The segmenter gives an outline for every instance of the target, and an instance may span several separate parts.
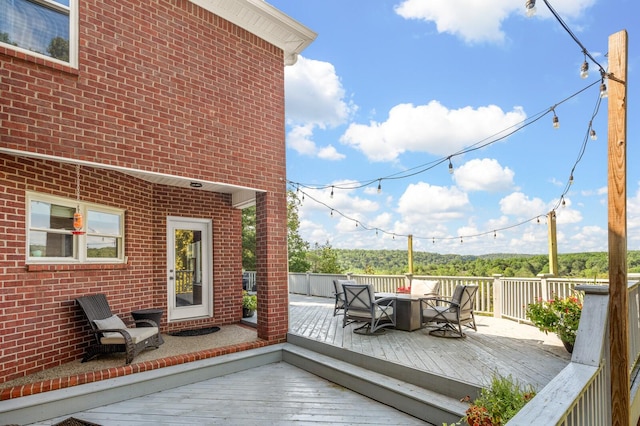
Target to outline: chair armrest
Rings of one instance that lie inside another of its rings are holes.
[[[374,300],[374,305],[380,305],[385,306],[394,305],[395,307],[395,303],[397,299],[394,297],[382,297],[384,298],[379,298]]]
[[[127,330],[123,329],[100,329],[98,330],[93,330],[94,335],[95,334],[102,333],[104,338],[104,333],[117,333],[121,335],[125,341],[125,345],[129,345],[133,344],[133,342],[131,336]]]
[[[450,297],[428,297],[424,298],[420,298],[421,309],[425,305],[428,307],[440,306],[442,304],[446,304],[450,307],[457,307],[460,305],[457,303],[452,301]]]

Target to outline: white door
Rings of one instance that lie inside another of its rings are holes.
[[[190,218],[167,217],[167,271],[168,321],[207,317],[213,316],[212,295],[212,252],[211,248],[212,234],[211,220]]]

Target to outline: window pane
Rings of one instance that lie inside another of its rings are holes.
[[[69,62],[69,37],[70,23],[68,10],[56,10],[33,1],[23,0],[1,0],[0,5],[0,41],[64,61]],[[53,2],[68,7],[68,0]]]
[[[120,235],[120,215],[93,211],[89,210],[87,214],[88,215],[87,222],[87,231],[90,233],[112,235]]]
[[[69,258],[73,257],[73,236],[70,234],[60,234],[41,231],[31,231],[29,234],[29,255],[32,257],[46,257]]]
[[[32,228],[43,228],[69,230],[73,230],[73,215],[75,212],[75,208],[65,206],[61,206],[38,201],[31,201],[31,214],[30,219]]]
[[[87,236],[87,258],[118,258],[118,239],[109,237]]]

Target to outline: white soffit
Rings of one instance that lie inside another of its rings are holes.
[[[315,40],[317,33],[298,22],[263,0],[189,0],[193,3],[241,27],[283,50],[284,54],[285,65],[293,65],[297,59],[297,55]]]
[[[93,168],[117,171],[155,184],[186,188],[196,190],[232,194],[232,206],[235,208],[243,208],[251,206],[255,204],[255,196],[257,192],[266,192],[266,191],[249,187],[245,187],[198,179],[185,176],[179,176],[149,171],[140,170],[124,167],[62,157],[4,148],[0,148],[0,154],[5,154],[13,156],[31,158],[90,167]]]

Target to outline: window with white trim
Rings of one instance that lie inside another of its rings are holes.
[[[77,0],[1,0],[0,5],[0,42],[14,49],[36,56],[57,60],[75,67],[77,66]]]
[[[75,200],[34,193],[28,193],[27,198],[27,261],[32,262],[57,263],[78,262],[86,262],[111,263],[124,261],[124,210]],[[82,229],[77,232],[74,227],[74,214],[77,210],[84,217]]]

